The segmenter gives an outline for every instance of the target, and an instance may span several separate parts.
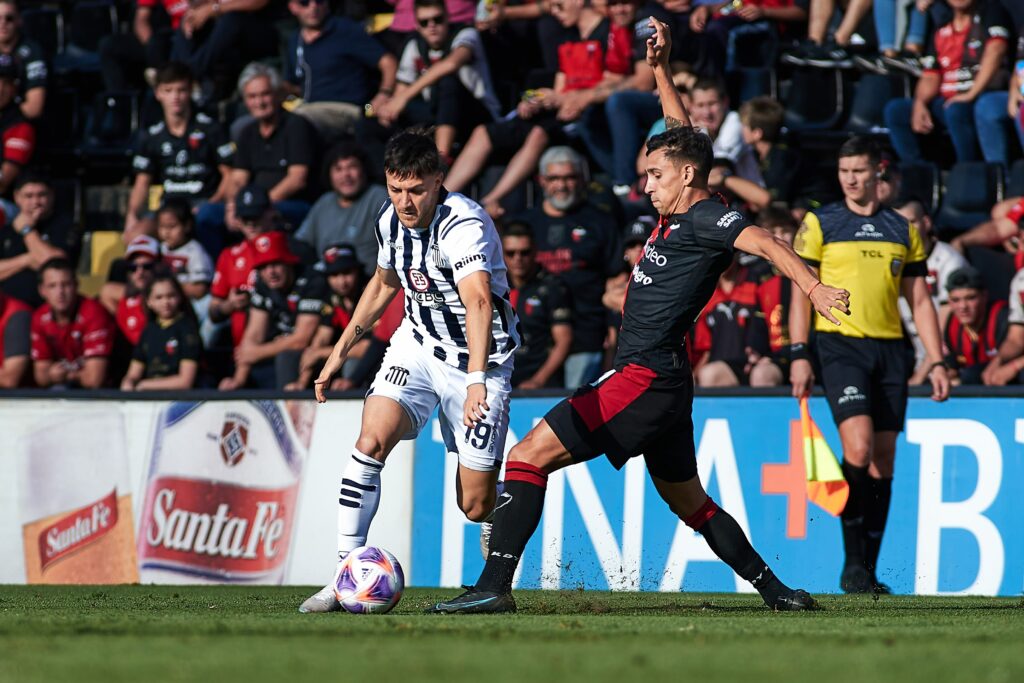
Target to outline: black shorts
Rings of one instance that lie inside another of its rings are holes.
[[[651,388],[656,376],[654,370],[631,363],[621,370],[610,373],[593,385],[584,386],[552,409],[544,418],[576,462],[584,462],[604,453],[618,470],[631,458],[643,454],[648,470],[653,477],[672,483],[687,481],[697,475],[692,417],[693,386],[691,381],[680,388]]]
[[[866,415],[872,417],[874,431],[903,431],[908,398],[907,367],[907,356],[903,340],[884,340],[865,338],[854,338],[835,333],[819,333],[815,339],[821,370],[821,376],[835,423],[839,423],[853,416]]]

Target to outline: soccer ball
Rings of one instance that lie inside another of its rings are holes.
[[[400,600],[404,586],[404,573],[397,559],[387,551],[377,547],[365,546],[351,551],[341,563],[334,584],[335,594],[343,609],[351,613],[385,613],[392,609]]]

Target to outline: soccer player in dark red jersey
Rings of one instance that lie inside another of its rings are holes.
[[[772,610],[810,610],[817,604],[806,591],[790,589],[779,580],[752,547],[737,522],[707,496],[697,475],[692,418],[693,379],[683,341],[687,329],[708,301],[722,272],[732,263],[734,248],[768,259],[808,295],[817,312],[838,326],[831,309],[848,313],[849,293],[821,283],[786,242],[755,225],[711,196],[706,186],[713,159],[711,138],[691,126],[689,117],[672,83],[668,62],[670,43],[667,26],[651,18],[655,36],[648,41],[647,60],[654,71],[669,129],[648,142],[646,190],[661,217],[630,277],[614,371],[595,384],[583,388],[551,410],[508,455],[504,491],[497,503],[487,562],[475,586],[454,599],[436,604],[430,611],[437,613],[514,612],[511,584],[518,561],[542,514],[547,478],[554,471],[605,454],[616,467],[622,467],[629,458],[642,454],[656,488],[675,515],[704,536],[711,549],[741,577],[750,582]]]

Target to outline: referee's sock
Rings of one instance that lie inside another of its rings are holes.
[[[705,503],[693,514],[683,519],[685,523],[703,536],[711,549],[742,578],[751,583],[769,605],[775,605],[779,596],[790,592],[790,589],[781,582],[751,545],[745,534],[735,519],[708,497]]]
[[[892,478],[877,478],[869,477],[868,488],[869,493],[864,509],[865,559],[867,567],[874,577],[890,507],[892,488]]]
[[[864,566],[866,561],[865,538],[865,521],[866,507],[870,494],[870,479],[867,466],[859,467],[845,461],[842,464],[842,470],[845,478],[849,485],[849,497],[841,516],[846,566]]]
[[[488,556],[483,571],[475,586],[477,590],[510,593],[515,571],[526,544],[538,526],[542,514],[547,484],[547,474],[539,468],[524,462],[514,461],[506,465],[503,491],[496,502]]]
[[[378,507],[380,496],[380,474],[384,464],[357,450],[354,450],[343,472],[340,490],[337,520],[337,539],[339,560],[343,558],[354,549],[365,545],[369,527]]]

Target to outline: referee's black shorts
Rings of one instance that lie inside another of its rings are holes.
[[[834,420],[837,425],[851,417],[865,415],[872,417],[874,431],[903,431],[908,398],[907,369],[907,356],[903,340],[887,340],[867,338],[855,338],[836,333],[818,333],[815,339],[823,383]]]
[[[631,458],[643,454],[650,475],[666,482],[677,483],[687,481],[697,475],[692,417],[693,384],[692,380],[677,388],[653,388],[656,371],[631,363],[621,370],[609,373],[596,383],[582,387],[571,397],[559,403],[544,418],[576,462],[582,462],[604,454],[618,470]]]

